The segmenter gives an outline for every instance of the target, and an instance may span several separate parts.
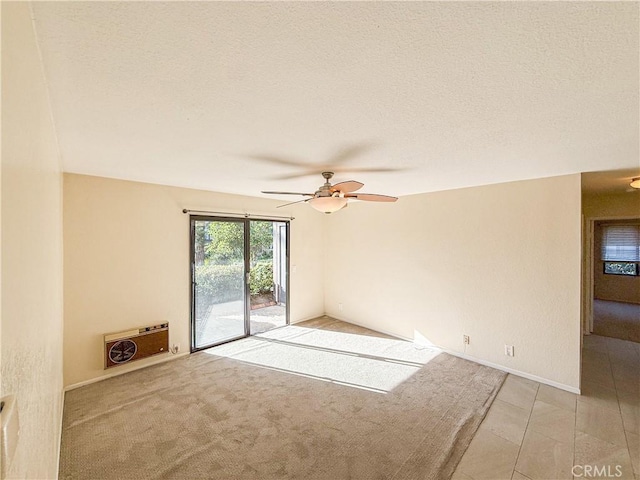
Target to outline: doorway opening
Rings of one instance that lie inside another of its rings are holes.
[[[589,227],[590,246],[587,281],[587,305],[586,332],[597,335],[640,343],[640,218],[607,218],[591,219]]]
[[[191,348],[192,352],[260,333],[289,324],[288,278],[289,262],[289,221],[281,221],[199,216],[190,216],[191,242]]]

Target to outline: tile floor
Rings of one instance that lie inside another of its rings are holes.
[[[608,337],[592,335],[584,337],[582,372],[582,395],[577,395],[513,375],[509,375],[459,465],[452,480],[506,479],[521,480],[590,479],[605,478],[640,480],[640,344]]]

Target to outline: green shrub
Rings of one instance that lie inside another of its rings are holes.
[[[252,268],[250,272],[250,291],[251,295],[266,294],[273,291],[273,265],[271,261],[265,262],[257,262]]]
[[[243,273],[244,269],[241,263],[226,265],[219,265],[213,264],[196,266],[196,298],[198,302],[198,308],[205,307],[208,305],[243,299]]]
[[[240,263],[221,265],[216,264],[200,265],[196,267],[196,299],[198,312],[204,315],[210,305],[243,299],[243,280],[244,265]],[[251,269],[249,286],[251,295],[266,294],[273,290],[273,266],[271,261],[259,262]]]

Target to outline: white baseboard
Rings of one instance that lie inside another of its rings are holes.
[[[58,429],[59,435],[57,444],[56,469],[56,475],[55,479],[57,480],[59,476],[60,466],[61,445],[64,409],[65,395],[66,390],[63,388],[61,392],[61,401],[58,422]]]
[[[151,362],[123,371],[115,371],[83,381],[66,386],[63,391],[65,392],[110,378],[121,375],[157,364],[176,359],[190,354],[188,351],[173,355],[169,355]],[[308,318],[297,320],[290,323],[292,325],[316,318],[323,315],[314,315]]]
[[[580,395],[580,389],[532,374],[481,359],[473,356],[436,345],[432,346],[454,356],[496,369],[534,381],[576,394]],[[184,352],[176,355],[172,355],[124,372],[115,372],[70,385],[64,388],[64,391],[68,391],[103,380],[153,365],[182,357],[189,354],[189,352]],[[326,314],[296,321],[289,324],[293,325],[317,318],[321,316],[326,316],[334,319],[366,328],[386,335],[413,343],[415,339],[407,337],[382,329],[377,329],[363,323],[351,320],[346,320],[333,315]]]
[[[73,384],[69,385],[64,388],[65,392],[107,379],[128,373],[148,367],[154,365],[177,359],[189,355],[189,351],[177,354],[169,354],[169,355],[151,362],[123,371],[117,371],[107,374],[101,375],[97,377]]]
[[[473,356],[436,345],[433,346],[451,355],[502,371],[563,390],[580,395],[580,389],[535,375],[481,359]],[[403,340],[414,342],[414,339],[406,337],[380,329],[376,329],[362,323],[356,321],[344,320],[332,315],[325,315],[338,320],[356,325]]]
[[[487,361],[463,353],[440,347],[438,347],[446,353],[483,365],[515,375],[550,386],[576,394],[580,395],[580,389],[551,380],[532,374]]]

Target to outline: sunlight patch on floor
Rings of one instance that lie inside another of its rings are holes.
[[[206,354],[229,358],[262,367],[380,393],[389,392],[415,374],[422,366],[441,353],[439,349],[432,347],[425,347],[401,340],[293,326],[288,326],[259,335],[205,350]]]

